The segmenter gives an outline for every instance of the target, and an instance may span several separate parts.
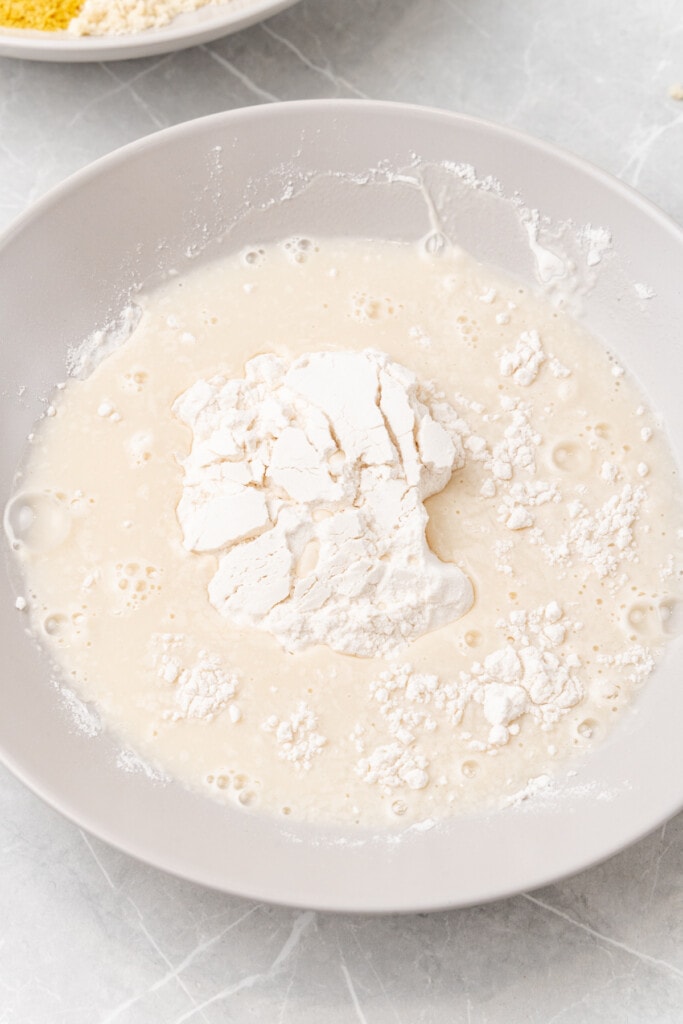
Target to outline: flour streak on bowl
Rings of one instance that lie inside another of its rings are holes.
[[[539,274],[554,297],[581,306],[584,320],[639,377],[653,407],[662,413],[679,465],[683,446],[683,414],[675,387],[683,371],[683,315],[677,271],[683,255],[683,236],[663,215],[620,184],[567,155],[505,129],[445,113],[377,103],[311,102],[242,110],[193,122],[145,139],[97,163],[54,191],[16,224],[0,243],[0,307],[3,311],[2,502],[7,502],[25,438],[51,385],[65,376],[67,359],[75,344],[118,320],[140,289],[207,258],[293,234],[411,240],[445,233],[479,259],[537,285]],[[326,909],[369,912],[423,910],[481,902],[548,882],[604,858],[659,824],[683,805],[683,749],[677,734],[683,703],[675,669],[681,643],[672,643],[667,657],[620,728],[564,781],[500,813],[472,815],[434,826],[428,820],[402,834],[361,833],[314,825],[290,825],[218,805],[140,770],[120,770],[131,763],[108,734],[78,730],[30,637],[25,634],[11,585],[0,594],[0,641],[6,654],[0,745],[3,759],[27,784],[78,824],[145,861],[198,882],[261,899]],[[569,294],[558,288],[557,260],[576,267]]]

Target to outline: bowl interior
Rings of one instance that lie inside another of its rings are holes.
[[[64,379],[67,352],[91,332],[113,321],[141,287],[238,247],[297,234],[411,240],[441,232],[479,258],[535,285],[549,252],[576,266],[573,298],[584,321],[634,370],[654,407],[663,415],[679,465],[683,456],[683,412],[676,385],[683,376],[683,309],[677,272],[683,258],[683,236],[663,215],[617,182],[560,152],[507,130],[454,115],[388,104],[314,101],[219,114],[160,133],[100,161],[51,193],[0,240],[1,413],[0,498],[5,504],[26,437],[53,383]],[[398,838],[278,822],[234,811],[183,790],[116,767],[118,745],[105,733],[92,737],[75,725],[17,613],[11,579],[0,590],[0,644],[5,653],[2,683],[5,711],[0,722],[0,754],[25,782],[80,825],[154,865],[218,888],[273,901],[334,910],[402,911],[470,904],[541,885],[608,855],[653,828],[683,805],[683,747],[677,739],[683,696],[675,671],[682,644],[674,643],[637,703],[608,741],[578,767],[574,784],[553,798],[499,813],[467,816],[430,830],[413,829]],[[609,229],[614,243],[597,268],[587,267],[579,229],[588,224]],[[645,300],[634,285],[646,285],[655,295]]]

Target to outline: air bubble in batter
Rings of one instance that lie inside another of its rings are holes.
[[[647,641],[653,641],[659,638],[664,631],[668,633],[666,611],[662,612],[662,604],[658,605],[642,602],[635,602],[626,610],[626,621],[628,628],[634,632],[641,639]]]
[[[55,612],[47,616],[43,622],[43,628],[46,634],[52,638],[57,639],[62,638],[68,633],[70,624],[67,616],[61,613]]]
[[[422,240],[422,247],[425,253],[430,256],[438,256],[443,254],[449,245],[446,238],[440,231],[432,231]]]
[[[665,599],[658,604],[657,610],[660,627],[663,633],[667,635],[679,635],[683,634],[683,603],[670,599]]]
[[[595,738],[600,725],[596,720],[588,718],[579,723],[577,727],[577,734],[583,739],[590,740]]]
[[[44,553],[53,550],[63,543],[68,536],[71,528],[71,517],[65,504],[52,495],[43,493],[19,494],[10,501],[5,510],[4,523],[6,533],[10,542],[15,549],[23,548],[30,552]]]
[[[250,267],[255,267],[261,265],[265,259],[265,251],[262,249],[251,249],[244,253],[243,258],[244,262]]]
[[[551,451],[551,462],[553,466],[563,472],[574,474],[584,472],[590,467],[591,457],[586,448],[572,440],[567,439],[560,441],[554,445]]]

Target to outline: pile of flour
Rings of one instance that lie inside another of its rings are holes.
[[[220,553],[218,569],[209,586],[210,603],[234,623],[268,630],[290,651],[321,643],[339,652],[362,656],[380,655],[464,615],[474,603],[471,582],[455,564],[442,562],[429,548],[425,535],[428,517],[423,501],[446,486],[454,469],[464,465],[463,437],[468,429],[452,408],[419,384],[414,374],[382,353],[368,350],[361,352],[318,352],[300,357],[291,364],[272,353],[249,360],[242,380],[199,380],[176,401],[173,412],[193,431],[192,449],[184,462],[183,492],[177,512],[187,550]]]

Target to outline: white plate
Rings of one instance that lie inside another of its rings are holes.
[[[0,27],[0,57],[12,57],[24,59],[60,62],[110,61],[159,55],[205,43],[248,27],[294,5],[299,0],[233,0],[224,4],[209,5],[179,16],[167,26],[127,35],[73,36],[64,31],[56,32],[41,32]]]
[[[679,464],[683,453],[683,362],[682,233],[664,215],[614,179],[547,145],[500,127],[446,113],[378,103],[312,101],[252,108],[195,121],[144,139],[96,163],[55,190],[20,220],[0,242],[0,361],[3,399],[0,426],[0,501],[5,504],[24,440],[51,384],[63,377],[66,349],[119,311],[139,284],[235,247],[296,233],[416,239],[430,228],[430,216],[416,178],[425,178],[449,234],[479,257],[532,282],[536,268],[516,204],[462,181],[464,162],[500,179],[506,191],[557,221],[609,226],[615,244],[586,300],[586,319],[638,374],[654,405],[664,414]],[[12,586],[0,586],[0,648],[3,658],[0,752],[13,771],[44,798],[84,828],[149,863],[210,886],[270,901],[344,911],[410,911],[471,904],[539,886],[605,858],[660,824],[683,806],[683,697],[679,641],[610,739],[587,758],[553,799],[529,800],[518,809],[456,818],[448,824],[395,837],[280,822],[222,806],[173,784],[160,785],[116,767],[117,745],[107,734],[91,738],[76,729],[16,611]],[[646,302],[636,297],[634,282],[648,284],[657,294]]]

